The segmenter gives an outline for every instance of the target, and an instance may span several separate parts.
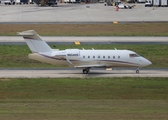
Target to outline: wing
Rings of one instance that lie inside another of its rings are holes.
[[[106,65],[98,64],[94,64],[96,65],[86,65],[74,66],[76,68],[106,68]]]

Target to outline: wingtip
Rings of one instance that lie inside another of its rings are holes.
[[[18,34],[20,37],[21,33],[22,32],[17,32],[17,36]]]

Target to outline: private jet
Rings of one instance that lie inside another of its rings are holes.
[[[89,73],[91,68],[103,68],[110,69],[118,67],[132,67],[136,68],[136,72],[138,75],[139,71],[139,68],[147,66],[153,63],[150,62],[150,61],[143,57],[137,54],[136,52],[128,50],[116,50],[118,49],[110,50],[99,50],[91,49],[93,50],[77,49],[64,49],[66,50],[53,49],[33,30],[27,30],[29,31],[18,32],[18,35],[22,35],[25,40],[32,53],[28,55],[28,58],[42,62],[51,64],[56,65],[65,65],[69,66],[69,65],[75,68],[79,68],[82,69],[83,74],[87,74]]]

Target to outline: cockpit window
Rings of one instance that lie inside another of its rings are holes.
[[[140,57],[140,55],[136,54],[130,54],[130,57]]]

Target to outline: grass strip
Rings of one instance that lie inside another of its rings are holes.
[[[111,120],[112,118],[116,120],[167,120],[168,118],[168,113],[167,115],[168,107],[168,102],[163,100],[25,100],[14,100],[10,101],[1,101],[0,106],[0,119],[3,120],[57,120],[107,120]]]
[[[158,120],[164,120],[168,119],[168,113],[167,115],[168,107],[168,85],[167,78],[89,78],[91,79],[83,78],[61,78],[51,79],[47,78],[43,79],[42,78],[34,79],[21,78],[19,79],[0,79],[0,119],[7,120],[11,119],[14,120],[22,119],[23,120],[38,120],[36,119],[45,120],[61,120],[59,119],[68,120],[96,120],[111,120],[111,118],[118,120]]]
[[[129,78],[124,78],[71,78],[57,78],[51,79],[47,78],[29,79],[24,78],[16,79],[0,79],[0,98],[1,100],[6,99],[61,99],[59,100],[66,99],[84,100],[93,99],[111,100],[120,99],[130,99],[162,100],[167,100],[168,98],[168,85],[167,78]]]
[[[17,35],[16,32],[19,32],[27,30],[33,29],[38,32],[41,36],[168,36],[168,23],[142,23],[138,24],[0,24],[0,36]]]

